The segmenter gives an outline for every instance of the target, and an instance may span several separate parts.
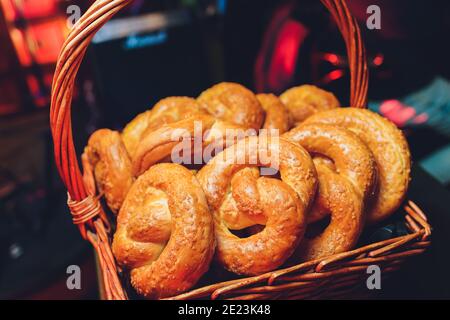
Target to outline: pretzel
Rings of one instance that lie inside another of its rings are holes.
[[[236,83],[222,82],[204,91],[197,99],[201,106],[209,112],[213,116],[226,122],[234,124],[245,128],[260,129],[263,123],[264,116],[264,112],[256,96],[249,90],[243,86]]]
[[[317,178],[315,169],[309,154],[300,146],[282,138],[276,143],[270,139],[264,141],[262,137],[246,137],[217,155],[198,172],[197,177],[205,193],[210,208],[214,216],[217,246],[216,251],[217,260],[228,270],[237,274],[252,275],[260,274],[277,268],[292,254],[304,233],[306,222],[306,211],[315,193]],[[231,233],[229,228],[241,229],[256,224],[266,225],[262,231],[247,238],[240,238]],[[281,181],[275,178],[261,177],[255,168],[259,166],[274,166],[279,166]],[[278,159],[263,163],[262,155],[268,152],[272,155],[279,155]]]
[[[340,104],[336,97],[330,92],[321,89],[312,85],[302,85],[286,90],[280,97],[281,100],[289,110],[291,116],[292,126],[296,126],[312,115],[318,112],[340,107]]]
[[[369,148],[372,152],[377,163],[379,179],[378,186],[379,191],[373,205],[367,214],[367,221],[370,225],[376,223],[390,216],[401,204],[405,197],[409,182],[411,162],[409,148],[406,140],[402,133],[393,123],[379,115],[371,111],[357,108],[342,108],[318,113],[307,119],[304,123],[322,123],[335,125],[343,127],[355,133]]]
[[[246,135],[246,131],[235,125],[218,120],[212,116],[208,115],[200,115],[194,117],[165,125],[158,129],[142,136],[140,142],[132,159],[133,165],[133,171],[136,176],[141,174],[153,164],[164,161],[174,161],[171,156],[175,154],[183,160],[187,158],[188,162],[193,160],[192,157],[200,157],[200,162],[203,163],[203,157],[205,153],[216,148],[222,150],[225,146],[230,145]],[[235,130],[236,134],[229,134],[229,129]],[[181,154],[188,151],[188,154]]]
[[[138,293],[148,298],[159,298],[176,295],[191,288],[208,269],[214,250],[214,236],[213,223],[204,194],[196,178],[188,169],[176,164],[159,164],[152,167],[136,180],[124,202],[117,219],[117,227],[112,246],[113,252],[119,264],[130,270],[131,282]]]
[[[290,119],[288,110],[278,97],[272,94],[257,94],[256,96],[261,105],[265,112],[265,121],[264,119],[263,129],[273,130],[272,129],[278,130],[279,134],[284,134],[287,130],[288,132]]]
[[[364,204],[373,194],[376,183],[376,163],[370,150],[356,135],[347,130],[335,126],[320,124],[301,124],[282,136],[299,144],[312,154],[318,154],[332,161],[332,165],[322,159],[315,161],[319,182],[319,189],[313,207],[312,214],[308,221],[310,223],[322,218],[325,213],[331,213],[331,220],[328,226],[319,235],[309,239],[305,237],[296,253],[298,259],[307,261],[343,252],[352,249],[356,244],[364,226]]]
[[[107,205],[114,213],[118,212],[124,200],[127,193],[134,181],[131,162],[124,145],[118,132],[107,129],[100,129],[93,133],[89,139],[82,156],[83,169],[83,179],[86,185],[90,190],[87,191],[94,196],[96,185],[100,193],[104,193]]]
[[[154,131],[163,125],[176,122],[185,119],[198,115],[206,114],[206,111],[202,109],[196,100],[188,97],[169,97],[161,100],[151,109],[136,116],[124,129],[122,133],[122,138],[129,154],[133,156],[140,142],[141,137],[146,133]]]

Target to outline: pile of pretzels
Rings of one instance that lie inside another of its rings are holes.
[[[214,264],[236,274],[246,276],[262,274],[290,264],[295,264],[351,250],[356,245],[364,227],[378,223],[395,212],[404,200],[410,177],[410,155],[407,143],[401,131],[390,121],[368,110],[350,107],[342,108],[334,95],[314,86],[306,85],[291,88],[278,97],[272,94],[255,94],[237,83],[220,83],[206,90],[197,98],[171,97],[161,100],[151,109],[137,116],[120,132],[102,128],[92,134],[82,156],[85,185],[95,185],[96,190],[89,190],[104,195],[105,202],[116,218],[112,249],[117,262],[127,272],[137,293],[148,298],[162,298],[188,291]],[[225,149],[195,168],[172,161],[171,154],[187,132],[204,148],[227,142]],[[228,141],[226,129],[264,129],[279,133],[278,140],[263,141],[260,135],[250,135]],[[277,173],[262,176],[260,168],[268,166],[259,157],[264,152],[278,152]],[[194,122],[202,123],[202,132],[196,132]],[[255,161],[235,161],[238,157]]]

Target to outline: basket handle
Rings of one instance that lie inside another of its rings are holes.
[[[361,32],[355,17],[351,13],[348,8],[345,0],[320,0],[330,12],[334,19],[342,35],[346,45],[350,72],[350,105],[354,107],[365,108],[367,104],[368,80],[369,76],[368,71],[365,47],[362,39]]]
[[[75,78],[88,46],[96,32],[121,9],[133,1],[131,0],[97,0],[80,19],[72,29],[61,50],[54,75],[52,90],[50,114],[50,122],[54,143],[54,156],[59,173],[73,201],[80,201],[88,196],[82,178],[73,142],[71,122],[71,103]],[[357,107],[365,107],[368,87],[368,72],[365,54],[365,50],[358,25],[355,18],[351,14],[344,0],[321,0],[334,18],[346,44],[351,77],[350,85],[351,89],[351,105]]]
[[[71,118],[71,105],[75,79],[89,44],[97,31],[120,10],[129,4],[133,0],[97,0],[78,21],[69,34],[60,52],[53,80],[50,113],[50,124],[54,145],[54,152],[55,162],[60,176],[68,191],[69,205],[75,223],[79,226],[82,236],[92,242],[103,265],[103,275],[108,298],[124,298],[125,296],[118,280],[117,272],[108,241],[104,235],[106,228],[102,220],[96,217],[104,215],[98,200],[93,194],[89,194],[83,181],[73,141]],[[365,56],[365,49],[361,38],[361,34],[355,18],[351,15],[344,0],[320,0],[330,12],[343,36],[347,50],[351,77],[350,86],[350,97],[351,105],[357,107],[365,107],[368,84],[368,71]]]

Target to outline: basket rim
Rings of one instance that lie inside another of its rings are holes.
[[[285,282],[292,283],[309,283],[315,287],[315,281],[331,278],[340,273],[345,273],[355,271],[365,271],[369,265],[376,263],[399,261],[423,253],[431,244],[432,229],[424,212],[412,200],[408,200],[404,206],[405,214],[405,225],[410,233],[385,240],[372,243],[352,250],[313,260],[304,262],[288,267],[272,271],[259,275],[220,282],[200,287],[172,297],[168,297],[161,300],[183,300],[205,298],[209,296],[213,301],[225,295],[229,295],[247,287],[258,285],[268,292],[278,291],[277,286],[283,286]]]

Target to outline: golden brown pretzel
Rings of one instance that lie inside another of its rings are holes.
[[[256,96],[249,90],[240,84],[234,83],[222,82],[204,91],[197,99],[204,109],[205,109],[212,115],[219,119],[245,128],[260,129],[263,123],[264,116],[264,112]]]
[[[315,161],[319,182],[319,188],[313,208],[311,217],[308,221],[313,222],[327,213],[331,213],[331,220],[328,226],[317,236],[310,239],[306,238],[302,241],[296,254],[297,258],[303,260],[311,260],[350,250],[355,246],[357,242],[364,225],[364,205],[367,199],[372,196],[376,182],[376,163],[370,150],[356,135],[345,129],[334,126],[322,124],[301,124],[287,133],[282,137],[301,144],[310,154],[318,154],[332,160],[333,167],[321,160]]]
[[[137,179],[125,200],[117,219],[117,227],[112,246],[113,252],[118,262],[123,266],[131,270],[131,283],[138,293],[150,298],[159,298],[175,295],[191,288],[208,269],[214,250],[214,236],[213,221],[208,208],[205,196],[195,176],[188,170],[180,165],[174,164],[159,164],[152,167]]]
[[[285,104],[289,111],[291,116],[292,125],[295,126],[302,122],[310,116],[318,112],[340,107],[340,104],[336,97],[330,92],[321,89],[312,85],[302,85],[286,90],[280,97],[281,101]]]
[[[265,144],[261,137],[247,137],[221,152],[199,171],[197,177],[206,195],[207,200],[214,217],[217,244],[216,255],[219,262],[228,270],[238,274],[255,275],[277,268],[291,255],[303,235],[306,221],[306,211],[314,195],[317,181],[316,172],[309,154],[299,145],[280,138],[278,143],[271,141]],[[280,155],[270,165],[278,165],[282,181],[273,178],[259,177],[259,173],[254,171],[252,167],[270,164],[266,163],[262,164],[262,155],[267,152]],[[232,234],[228,228],[234,228],[239,229],[254,224],[265,224],[264,230],[247,238],[240,238]],[[237,217],[242,214],[245,218]],[[250,159],[254,160],[252,165]]]
[[[203,152],[209,151],[204,148],[210,148],[219,147],[232,144],[236,140],[245,137],[246,131],[235,125],[218,120],[212,116],[208,115],[198,115],[198,116],[165,125],[156,130],[143,135],[132,159],[134,175],[139,175],[149,168],[153,164],[167,160],[175,161],[171,157],[173,151],[179,156],[178,149],[186,146],[186,143],[181,141],[188,141],[189,149],[189,155],[183,155],[182,159],[189,158],[189,161],[196,150],[201,153],[200,160],[202,160]],[[236,137],[229,135],[229,129],[234,130],[238,133]]]
[[[287,130],[288,132],[290,119],[289,118],[289,111],[279,98],[272,94],[257,94],[256,96],[265,112],[265,118],[263,126],[263,129],[275,129],[279,130],[279,134],[284,134]]]
[[[124,129],[122,133],[122,138],[129,154],[132,156],[136,150],[142,136],[147,133],[155,130],[163,125],[175,122],[202,114],[206,114],[206,111],[201,108],[199,104],[195,99],[187,97],[169,97],[161,100],[151,109],[136,116]]]
[[[87,186],[93,186],[97,185],[100,193],[104,193],[108,206],[114,213],[118,212],[134,180],[132,173],[132,168],[131,161],[118,132],[107,129],[100,129],[93,133],[90,138],[82,156],[84,172],[83,177]],[[90,194],[95,194],[95,190],[89,190]],[[91,180],[96,180],[93,184]]]
[[[378,195],[374,201],[373,207],[369,209],[367,216],[367,223],[376,223],[386,218],[394,212],[401,204],[405,197],[409,182],[410,176],[410,154],[408,144],[402,133],[393,123],[379,115],[371,111],[357,108],[342,108],[319,113],[306,120],[306,123],[323,123],[335,125],[343,127],[355,133],[367,145],[374,155],[378,169]]]

